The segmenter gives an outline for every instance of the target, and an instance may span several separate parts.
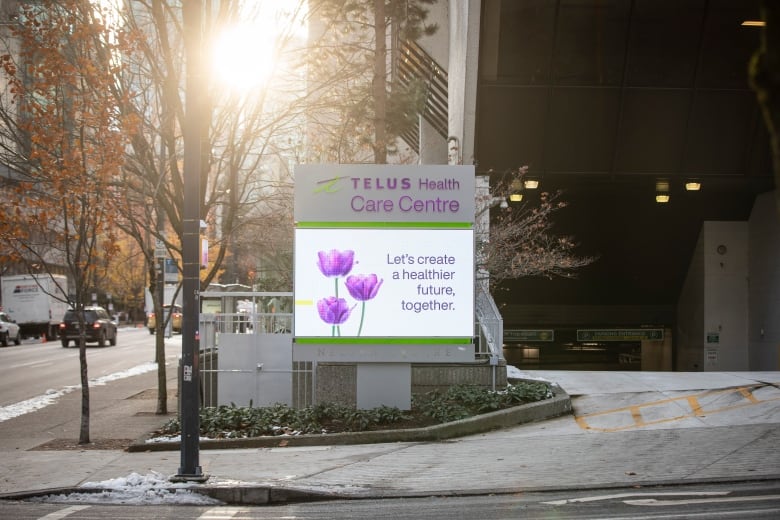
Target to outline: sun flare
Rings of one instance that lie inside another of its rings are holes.
[[[226,29],[219,36],[215,42],[212,53],[212,69],[218,81],[225,86],[238,90],[245,90],[261,86],[268,80],[274,68],[276,58],[275,53],[276,34],[273,29],[258,21],[257,23],[243,25]]]

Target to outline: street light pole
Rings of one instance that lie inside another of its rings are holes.
[[[206,480],[199,463],[199,331],[199,278],[200,264],[199,251],[200,229],[200,214],[201,129],[203,122],[201,47],[201,27],[202,9],[200,0],[186,0],[182,2],[186,65],[186,111],[183,131],[184,145],[184,191],[182,243],[183,294],[181,385],[180,415],[181,419],[181,465],[175,478],[179,480],[198,481]]]

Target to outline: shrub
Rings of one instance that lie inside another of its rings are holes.
[[[412,426],[444,423],[510,407],[546,399],[553,396],[550,386],[541,382],[522,382],[508,386],[506,390],[494,391],[481,387],[464,385],[454,386],[445,391],[432,391],[412,398],[412,410],[405,412],[395,407],[383,406],[369,410],[361,410],[335,403],[325,403],[298,409],[279,404],[267,407],[239,407],[233,404],[200,409],[200,434],[210,438],[237,438],[263,436],[325,433],[379,429],[391,429],[402,423]],[[179,419],[172,419],[158,432],[164,435],[174,435],[180,432]]]

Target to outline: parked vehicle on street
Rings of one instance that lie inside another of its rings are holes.
[[[182,307],[177,304],[170,305],[166,303],[163,307],[164,312],[164,316],[168,316],[168,314],[172,312],[171,319],[170,317],[172,330],[174,332],[181,333],[182,325]],[[150,312],[147,317],[147,324],[150,334],[154,334],[156,327],[156,318],[154,312]]]
[[[107,311],[103,307],[89,306],[84,308],[84,320],[86,343],[97,343],[98,346],[102,347],[106,346],[106,341],[112,346],[117,345],[117,324],[111,318]],[[77,311],[70,308],[65,314],[60,325],[60,335],[63,348],[67,348],[72,340],[77,347],[80,336],[80,324]]]
[[[68,308],[66,296],[68,284],[67,278],[62,275],[39,274],[33,275],[5,275],[0,280],[2,287],[2,307],[9,317],[19,325],[21,338],[36,337],[44,337],[47,341],[56,339],[61,318]]]
[[[0,344],[4,347],[9,345],[9,341],[13,341],[15,345],[19,345],[21,342],[21,338],[20,327],[4,312],[0,312]]]

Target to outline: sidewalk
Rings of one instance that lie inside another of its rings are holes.
[[[317,497],[357,498],[504,493],[539,490],[643,486],[667,483],[780,479],[780,372],[691,373],[530,371],[525,375],[557,383],[570,395],[575,414],[442,441],[400,441],[369,444],[298,446],[277,447],[199,450],[199,463],[210,480],[194,489],[231,503],[267,503]],[[57,404],[57,413],[38,411],[0,423],[0,463],[6,470],[0,477],[0,494],[17,496],[21,493],[73,489],[86,482],[101,482],[135,473],[175,475],[181,465],[180,451],[129,452],[114,450],[32,450],[42,442],[78,431],[78,395],[70,394]],[[128,382],[118,381],[93,389],[92,438],[141,439],[168,419],[154,415],[155,400],[133,396]],[[155,388],[155,374],[144,374],[148,387]]]

